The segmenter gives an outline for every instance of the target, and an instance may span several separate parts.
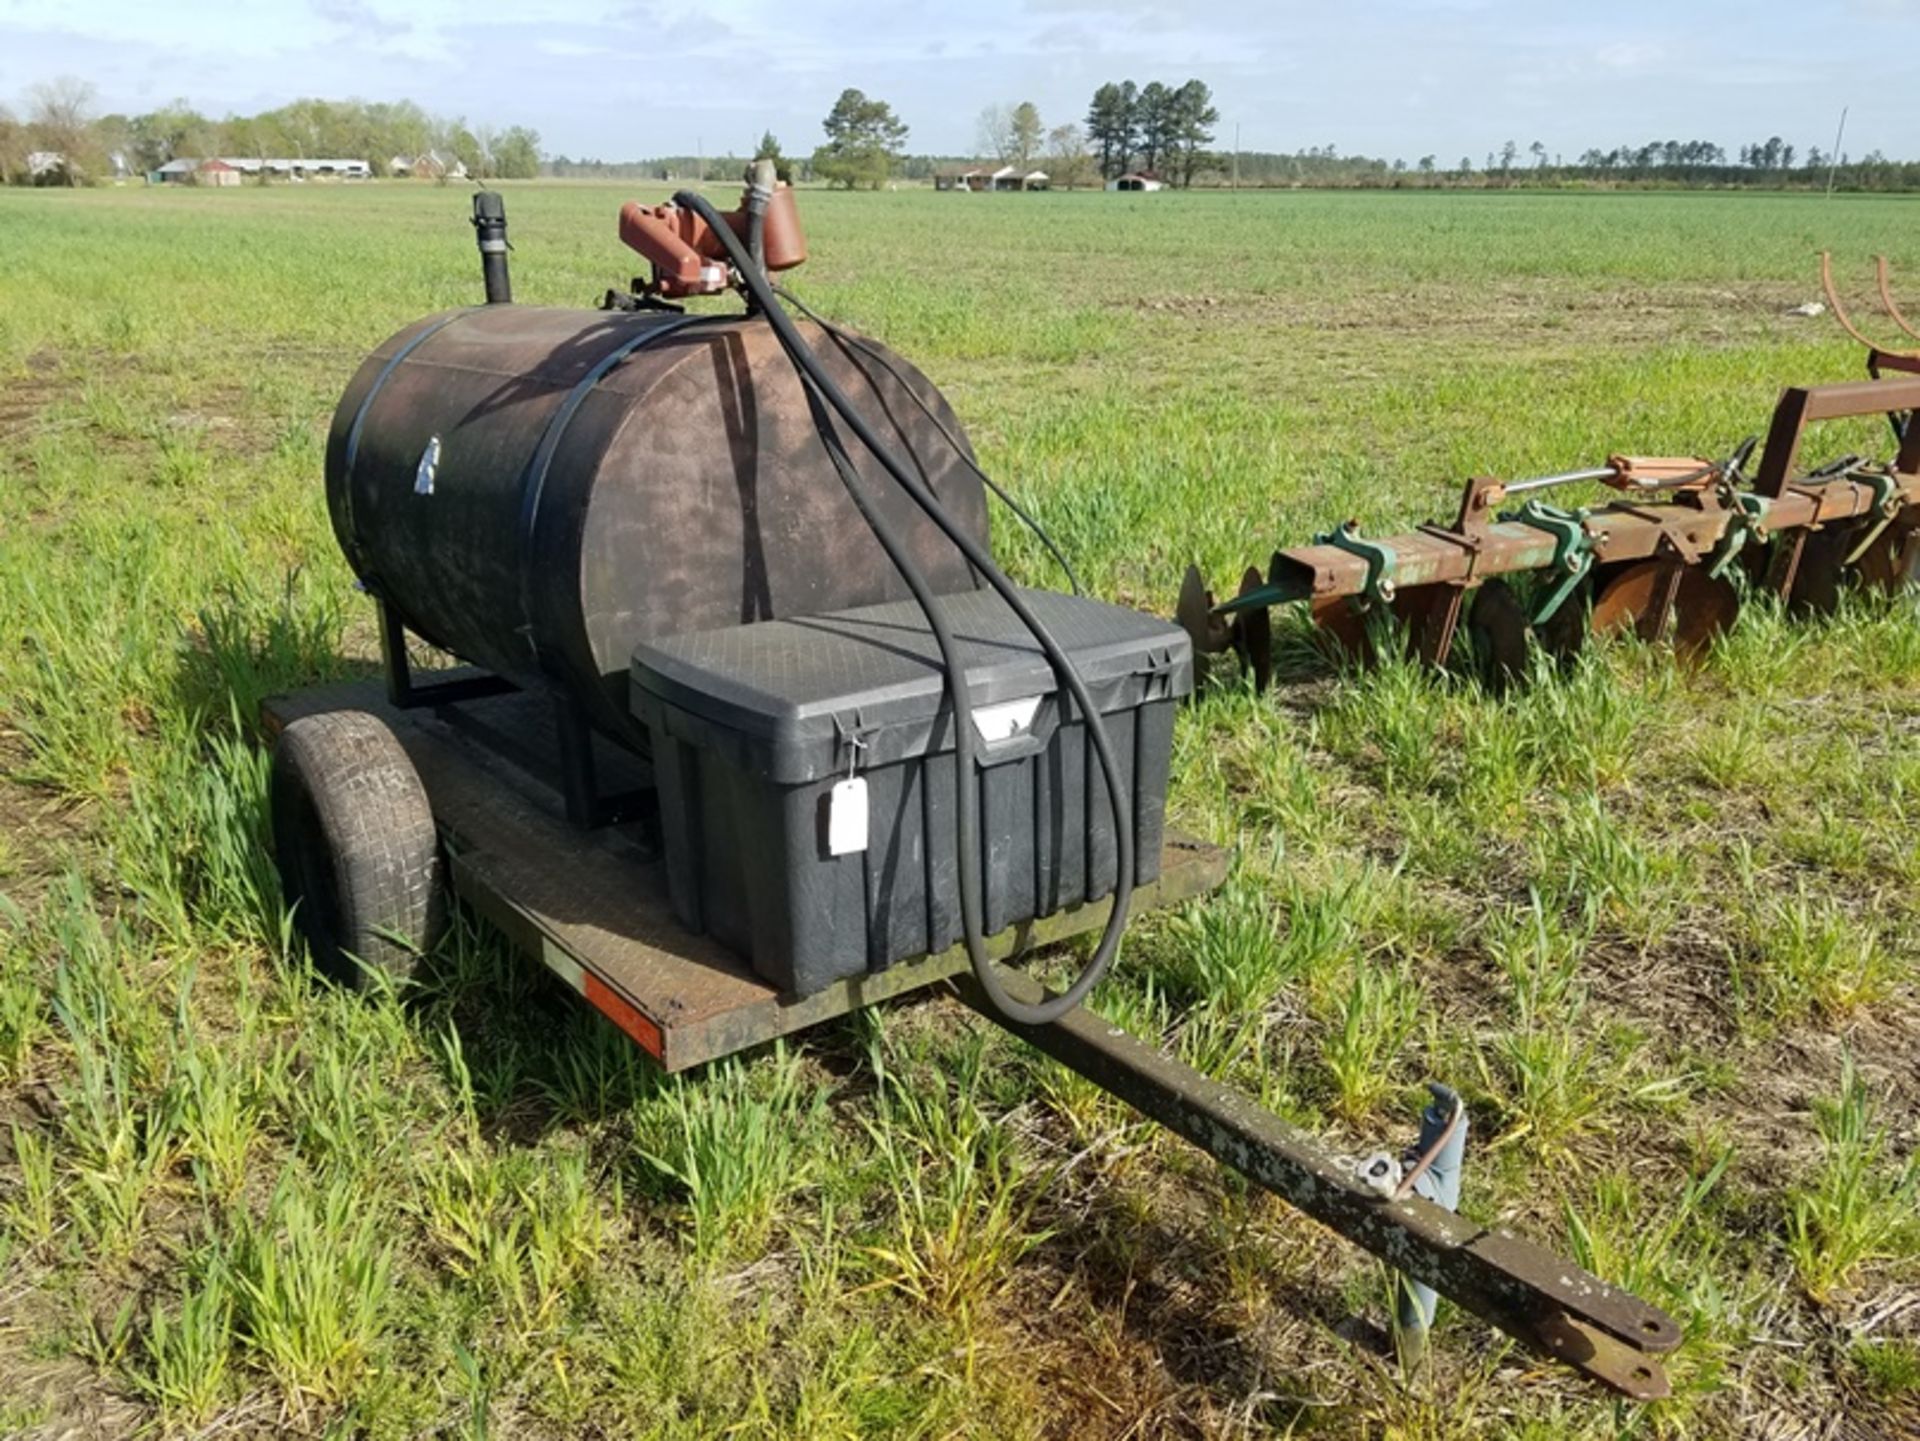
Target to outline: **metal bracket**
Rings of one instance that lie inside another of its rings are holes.
[[[856,773],[860,762],[860,753],[868,747],[868,737],[875,735],[880,727],[867,723],[860,709],[856,707],[850,721],[837,714],[833,717],[836,756],[842,753],[846,755],[849,777]]]
[[[1449,1087],[1431,1080],[1427,1085],[1433,1101],[1423,1112],[1418,1142],[1405,1158],[1405,1173],[1392,1192],[1395,1200],[1411,1192],[1450,1211],[1458,1211],[1468,1123],[1463,1099]],[[1427,1336],[1436,1314],[1437,1293],[1429,1286],[1402,1276],[1397,1278],[1396,1331],[1404,1361],[1415,1362],[1423,1355]]]
[[[1554,536],[1556,547],[1551,569],[1561,574],[1561,579],[1535,609],[1531,622],[1536,626],[1545,625],[1553,618],[1593,567],[1593,540],[1586,527],[1587,511],[1569,511],[1530,499],[1517,511],[1502,515],[1503,521],[1530,526]]]
[[[1867,529],[1863,537],[1845,558],[1845,564],[1854,565],[1881,536],[1902,510],[1900,483],[1890,471],[1869,470],[1855,473],[1850,478],[1871,488],[1874,493],[1873,512],[1879,519]]]
[[[1331,532],[1315,537],[1314,543],[1328,545],[1354,555],[1365,561],[1369,569],[1362,595],[1369,604],[1382,605],[1390,604],[1395,594],[1395,573],[1398,561],[1395,551],[1387,545],[1366,539],[1360,534],[1357,521],[1349,520]]]
[[[373,593],[376,604],[384,674],[389,702],[398,709],[434,707],[510,693],[519,688],[507,678],[489,673],[467,673],[453,679],[422,683],[415,678],[408,652],[406,628],[397,611],[378,591]]]
[[[1708,558],[1707,573],[1710,579],[1719,580],[1751,540],[1764,535],[1767,516],[1771,503],[1766,497],[1746,492],[1732,492],[1729,497],[1734,504],[1726,507],[1727,523],[1719,544]]]
[[[584,707],[573,694],[555,689],[553,699],[560,765],[560,787],[569,823],[588,830],[632,822],[648,814],[655,805],[655,790],[650,786],[608,794],[601,789],[594,752],[595,734]]]

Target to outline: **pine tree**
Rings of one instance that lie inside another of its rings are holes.
[[[779,141],[771,131],[767,130],[763,134],[756,148],[755,159],[767,159],[773,161],[777,179],[781,182],[792,183],[792,162],[783,155]]]
[[[1191,79],[1170,95],[1172,118],[1170,145],[1178,160],[1180,182],[1183,187],[1190,187],[1194,174],[1210,160],[1207,149],[1214,139],[1213,127],[1219,120],[1218,110],[1212,105],[1210,88],[1197,79]]]
[[[845,89],[822,124],[829,141],[815,152],[812,169],[831,183],[853,188],[860,184],[878,190],[887,180],[909,131],[886,102],[866,97],[860,90]]]

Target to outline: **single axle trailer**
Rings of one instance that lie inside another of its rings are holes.
[[[1349,1156],[1082,1007],[1044,1026],[1005,1022],[974,982],[960,945],[799,997],[781,994],[730,950],[679,925],[671,907],[665,859],[644,821],[585,829],[568,820],[566,775],[554,709],[544,696],[486,686],[464,669],[428,683],[367,680],[320,687],[268,700],[263,714],[269,733],[305,732],[304,777],[317,811],[359,831],[355,844],[397,858],[411,851],[414,873],[442,856],[440,874],[403,885],[442,885],[617,1026],[668,1072],[683,1071],[905,994],[941,987],[1123,1102],[1387,1263],[1410,1282],[1438,1291],[1539,1354],[1560,1361],[1615,1391],[1643,1401],[1668,1394],[1661,1357],[1682,1339],[1673,1318],[1519,1235],[1468,1220],[1401,1183],[1415,1178],[1397,1168],[1383,1187],[1379,1159]],[[1135,907],[1158,910],[1202,897],[1223,881],[1229,860],[1221,849],[1171,833],[1164,840],[1159,880],[1135,891]],[[1111,903],[1104,898],[991,936],[996,956],[1009,956],[1099,931]],[[320,825],[302,842],[325,868],[337,864],[342,840]],[[606,784],[640,779],[616,751],[597,753]],[[1001,982],[1030,1003],[1042,999],[1039,985],[1009,969]],[[1402,1304],[1402,1322],[1416,1348],[1430,1312]],[[393,821],[394,815],[431,816],[431,836]]]
[[[1682,1339],[1673,1318],[1526,1240],[1457,1215],[1467,1118],[1458,1096],[1438,1085],[1411,1153],[1350,1158],[1084,1008],[1117,951],[1129,912],[1196,900],[1223,881],[1227,856],[1165,827],[1177,705],[1192,690],[1194,646],[1180,625],[1084,595],[1055,546],[1072,593],[1014,585],[992,558],[987,492],[1046,537],[979,466],[951,409],[926,377],[884,347],[826,322],[772,284],[807,255],[793,193],[762,160],[732,213],[694,192],[622,212],[621,237],[651,262],[653,276],[591,310],[512,304],[503,202],[485,191],[474,200],[487,303],[425,317],[382,344],[347,384],[329,438],[325,478],[336,537],[378,614],[385,677],[270,700],[273,831],[285,896],[317,965],[347,981],[412,971],[457,895],[671,1071],[682,1071],[913,991],[949,986],[966,1004],[1394,1268],[1402,1344],[1419,1349],[1440,1293],[1539,1352],[1638,1400],[1667,1393],[1660,1358]],[[1057,994],[1005,963],[1065,939],[1098,935],[1076,978]],[[735,290],[745,312],[683,310],[679,299]],[[414,639],[464,663],[454,672],[416,673]]]

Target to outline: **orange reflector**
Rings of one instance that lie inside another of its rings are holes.
[[[664,1041],[659,1027],[610,989],[589,971],[584,977],[583,993],[587,1001],[606,1016],[658,1061],[664,1062]]]

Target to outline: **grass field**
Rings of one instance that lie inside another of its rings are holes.
[[[1683,1319],[1673,1400],[1645,1409],[1610,1400],[1444,1307],[1433,1375],[1405,1385],[1377,1351],[1389,1293],[1380,1267],[938,997],[900,1005],[665,1083],[625,1039],[474,924],[461,924],[416,992],[355,998],[315,982],[291,947],[264,846],[261,695],[370,668],[372,627],[325,522],[320,459],[331,403],[367,348],[421,313],[478,298],[472,241],[459,191],[395,186],[231,192],[0,193],[0,1316],[0,1435],[914,1436],[1887,1437],[1920,1435],[1920,630],[1912,601],[1853,599],[1829,622],[1797,627],[1759,603],[1697,672],[1626,645],[1502,698],[1398,668],[1341,675],[1287,631],[1284,685],[1264,699],[1230,686],[1182,718],[1173,819],[1237,851],[1233,878],[1212,901],[1140,923],[1099,1007],[1352,1151],[1406,1143],[1426,1076],[1459,1085],[1475,1121],[1464,1208],[1546,1242]],[[1342,517],[1409,523],[1446,512],[1464,474],[1552,471],[1617,452],[1721,452],[1763,424],[1779,385],[1853,378],[1859,359],[1828,323],[1782,313],[1814,295],[1814,250],[1888,254],[1920,285],[1920,202],[1903,199],[1536,195],[807,195],[805,297],[905,352],[947,390],[987,463],[1055,532],[1099,595],[1166,610],[1191,558],[1217,579]],[[554,186],[510,192],[520,299],[585,304],[634,269],[613,235],[619,189]],[[1023,579],[1049,579],[1038,550],[1005,524],[998,536]],[[1826,453],[1884,440],[1864,430],[1821,438]]]

